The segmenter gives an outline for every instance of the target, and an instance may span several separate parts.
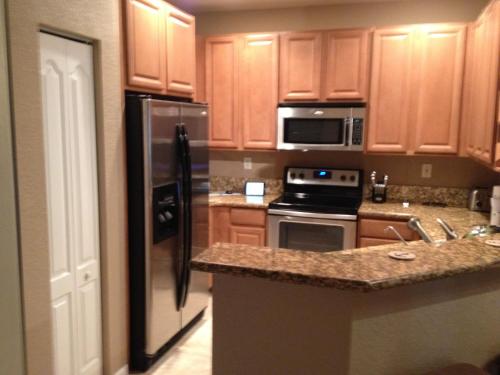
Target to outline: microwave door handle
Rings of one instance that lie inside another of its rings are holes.
[[[345,144],[348,146],[352,146],[353,128],[353,117],[349,117],[348,119],[347,117],[347,140]]]
[[[348,140],[349,138],[348,133],[349,127],[348,125],[349,119],[347,118],[344,119],[343,133],[344,137],[343,143],[346,147],[347,146],[349,142]]]

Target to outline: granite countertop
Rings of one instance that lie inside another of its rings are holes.
[[[447,277],[459,274],[483,270],[500,265],[500,249],[484,244],[485,238],[453,240],[438,247],[429,246],[421,240],[404,247],[399,243],[334,252],[323,253],[219,243],[203,252],[192,261],[192,269],[208,272],[229,274],[237,276],[251,276],[292,283],[335,288],[343,290],[372,291]],[[410,261],[402,261],[389,258],[387,254],[395,250],[404,250],[413,252],[417,259]],[[496,234],[488,238],[500,239],[500,234]]]
[[[262,208],[267,209],[269,203],[279,197],[279,194],[272,194],[266,195],[262,197],[248,197],[244,195],[240,194],[227,195],[211,194],[209,197],[209,206],[213,207],[217,206],[228,207],[237,207],[258,208]]]
[[[444,243],[438,247],[428,245],[422,241],[411,242],[409,246],[403,246],[399,243],[341,251],[324,253],[220,243],[206,250],[192,261],[193,269],[207,272],[260,277],[279,281],[349,290],[371,291],[447,277],[458,274],[482,270],[500,264],[500,248],[495,248],[484,243],[486,237],[485,238],[461,239]],[[376,204],[365,200],[359,210],[359,217],[382,219],[406,220],[413,216],[419,217],[424,227],[435,240],[444,238],[444,233],[436,221],[437,216],[449,223],[461,237],[473,226],[488,223],[488,214],[470,211],[466,208],[425,206],[420,204],[411,204],[409,208],[404,208],[401,203],[390,203]],[[258,207],[263,208],[278,196],[266,196],[260,204],[248,203],[245,196],[210,196],[210,206]],[[388,253],[397,250],[412,251],[417,257],[412,261],[399,261],[388,257]],[[493,238],[500,239],[500,234],[494,234]]]
[[[489,224],[489,213],[471,211],[464,207],[442,207],[428,206],[420,204],[410,204],[409,208],[403,208],[402,203],[390,202],[379,204],[364,200],[358,212],[359,217],[378,219],[397,220],[407,220],[414,216],[418,217],[421,221],[424,228],[436,240],[445,238],[444,232],[436,221],[436,218],[440,218],[447,222],[457,233],[461,237],[468,232],[472,226]]]

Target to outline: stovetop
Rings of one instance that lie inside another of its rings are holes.
[[[359,170],[345,170],[326,168],[294,167],[286,167],[284,175],[284,194],[274,201],[269,204],[269,209],[280,210],[335,214],[356,215],[362,202],[362,187],[363,173]]]
[[[295,211],[319,213],[343,214],[348,215],[356,215],[362,202],[361,199],[346,197],[311,196],[291,196],[283,195],[269,204],[269,209],[274,209]]]

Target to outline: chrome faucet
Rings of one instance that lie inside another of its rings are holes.
[[[410,218],[407,224],[409,228],[413,230],[418,233],[421,238],[427,243],[430,244],[434,244],[434,240],[432,238],[425,230],[422,225],[420,221],[421,220],[416,217],[411,217],[413,218]]]
[[[442,228],[446,234],[446,239],[447,241],[454,240],[458,239],[459,237],[449,224],[442,219],[440,218],[435,219]]]
[[[402,236],[393,226],[389,225],[384,230],[386,233],[390,231],[392,231],[399,239],[404,245],[408,245],[408,243]]]

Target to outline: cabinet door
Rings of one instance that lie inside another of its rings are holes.
[[[195,18],[192,16],[169,5],[166,9],[167,45],[167,92],[173,95],[192,96],[194,93],[194,88],[196,79],[195,40]]]
[[[484,88],[486,95],[484,106],[484,125],[482,134],[482,139],[479,139],[477,157],[481,160],[488,163],[492,163],[494,154],[495,132],[496,109],[498,90],[499,77],[500,33],[500,2],[491,3],[485,14],[485,34],[483,44],[485,49],[483,59],[485,60],[482,81],[484,81],[482,88]]]
[[[411,106],[413,112],[411,126],[414,133],[414,152],[419,153],[458,153],[458,139],[464,68],[466,25],[436,25],[426,27],[419,30],[415,54],[417,56],[415,88],[415,96]]]
[[[289,100],[320,100],[320,76],[321,72],[322,38],[321,32],[295,32],[282,34],[280,40],[280,100],[284,101]]]
[[[127,59],[128,81],[129,85],[147,89],[162,90],[166,88],[165,24],[164,17],[164,6],[161,0],[126,0],[126,19],[127,41]]]
[[[403,153],[407,151],[408,147],[409,108],[411,87],[411,71],[412,49],[414,34],[411,28],[392,28],[376,30],[374,34],[372,69],[371,76],[370,105],[368,131],[368,152],[388,152]]]
[[[230,227],[230,207],[211,207],[209,210],[209,242],[210,246],[217,242],[221,242],[228,243],[231,239],[229,231]]]
[[[365,29],[359,30],[351,30],[331,31],[326,33],[325,71],[326,75],[323,80],[324,84],[322,98],[326,100],[350,99],[361,100],[367,100],[369,43],[370,31]]]
[[[239,146],[238,121],[238,40],[236,36],[225,36],[221,37],[210,37],[206,39],[205,49],[206,59],[206,98],[210,107],[210,121],[209,136],[210,146],[222,148],[236,148]]]
[[[243,129],[243,148],[274,149],[276,145],[276,111],[278,99],[278,34],[267,34],[265,35],[248,35],[243,38],[240,75],[241,121]]]
[[[231,242],[237,244],[242,244],[254,246],[265,246],[265,234],[266,230],[265,228],[247,227],[231,226],[230,230]]]

